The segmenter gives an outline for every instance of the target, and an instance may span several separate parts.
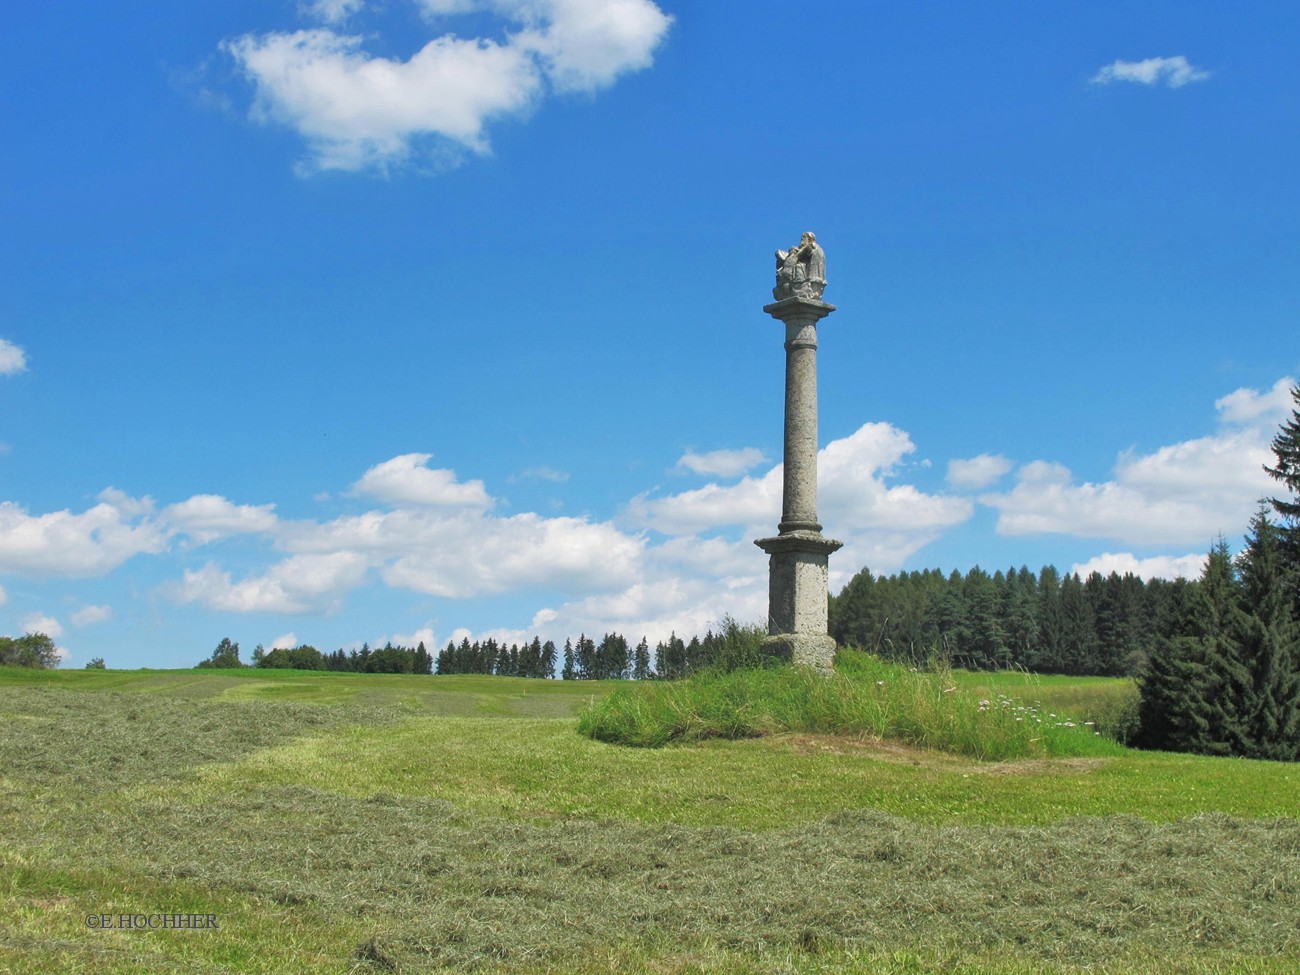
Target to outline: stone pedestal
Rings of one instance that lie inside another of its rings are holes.
[[[786,365],[783,506],[778,535],[754,542],[769,555],[769,615],[767,647],[776,656],[829,673],[833,668],[835,641],[827,634],[828,556],[842,546],[841,542],[822,536],[816,513],[818,432],[816,364],[817,322],[835,310],[834,306],[813,299],[790,297],[766,306],[763,310],[786,325]]]

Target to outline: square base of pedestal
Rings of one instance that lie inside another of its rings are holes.
[[[792,634],[773,634],[764,639],[763,647],[765,654],[777,659],[797,665],[811,667],[828,676],[832,673],[836,646],[835,640],[828,635]]]

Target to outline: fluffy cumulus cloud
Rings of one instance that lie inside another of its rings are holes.
[[[28,575],[46,575],[72,577],[91,577],[104,575],[139,553],[159,553],[167,547],[168,533],[148,516],[152,509],[151,500],[130,498],[119,492],[107,489],[99,495],[99,503],[80,513],[65,510],[33,516],[15,502],[0,502],[0,572]]]
[[[205,544],[233,535],[271,532],[278,522],[272,505],[238,505],[218,495],[196,495],[183,502],[169,506],[162,511],[162,522],[178,533],[185,534],[198,544]]]
[[[731,450],[717,450],[703,453],[688,451],[677,462],[676,469],[702,475],[729,478],[741,475],[753,468],[764,460],[763,452],[755,448],[742,448]]]
[[[1291,390],[1297,383],[1292,377],[1282,377],[1269,390],[1261,391],[1245,388],[1239,389],[1216,400],[1215,407],[1224,422],[1245,426],[1263,426],[1271,430],[1277,427],[1287,416],[1292,406]]]
[[[164,553],[177,537],[199,546],[236,534],[272,532],[278,522],[271,505],[237,505],[216,495],[198,495],[158,511],[151,497],[134,498],[110,486],[99,493],[96,504],[81,512],[63,510],[34,515],[13,501],[0,502],[0,571],[23,575],[86,578],[106,575],[137,555]]]
[[[296,555],[278,562],[265,573],[235,581],[230,573],[211,562],[196,570],[185,570],[182,580],[164,588],[163,592],[179,603],[197,603],[213,610],[237,613],[270,613],[292,615],[329,612],[337,608],[343,595],[363,582],[368,566],[365,556],[350,552]]]
[[[10,375],[23,372],[27,366],[25,353],[23,349],[10,341],[0,338],[0,375]]]
[[[429,545],[403,546],[404,553],[387,565],[382,576],[389,585],[437,596],[460,598],[522,589],[597,590],[614,588],[635,578],[637,563],[645,544],[642,538],[625,534],[609,524],[568,517],[545,518],[532,512],[504,518],[483,519],[477,522],[421,522],[404,517],[397,519],[428,539]]]
[[[556,610],[562,622],[594,621],[599,615],[640,620],[653,641],[671,631],[698,632],[728,611],[739,618],[760,621],[766,616],[767,557],[752,544],[755,537],[774,534],[781,514],[783,478],[782,464],[729,485],[715,483],[664,497],[639,496],[630,503],[625,516],[634,524],[669,537],[649,548],[642,579],[619,593],[592,596]],[[915,552],[973,514],[970,499],[926,493],[906,483],[891,483],[916,448],[907,434],[887,423],[866,423],[851,435],[828,443],[818,454],[819,516],[846,545],[832,562],[832,589],[865,564],[883,572],[899,569]]]
[[[451,471],[428,468],[429,454],[409,454],[390,459],[369,469],[353,486],[352,495],[380,501],[386,506],[330,520],[256,521],[289,556],[265,570],[237,578],[214,561],[189,570],[162,591],[173,600],[227,612],[301,614],[328,612],[338,607],[347,593],[376,577],[392,587],[455,600],[532,589],[565,593],[610,591],[632,583],[637,578],[646,540],[609,524],[571,517],[547,517],[530,512],[502,517],[491,512],[495,504],[481,481],[460,482]],[[237,524],[254,524],[253,514],[235,518],[240,506],[213,506],[210,515],[226,514]],[[269,509],[247,509],[271,519]]]
[[[983,495],[980,500],[999,511],[997,531],[1005,535],[1057,533],[1086,537],[1109,538],[1133,545],[1181,545],[1205,547],[1217,536],[1242,532],[1260,498],[1273,493],[1275,485],[1262,468],[1274,459],[1269,445],[1271,424],[1283,414],[1287,402],[1276,391],[1288,389],[1292,381],[1286,378],[1270,391],[1238,390],[1216,401],[1220,429],[1212,435],[1165,446],[1145,455],[1129,450],[1119,455],[1111,481],[1078,483],[1065,466],[1038,460],[1021,467],[1011,491]]]
[[[353,487],[354,493],[392,504],[408,504],[440,508],[478,510],[490,507],[492,502],[482,481],[459,482],[453,471],[446,469],[431,469],[426,465],[433,455],[414,453],[399,456],[370,468]]]
[[[904,535],[917,538],[916,548],[944,529],[968,519],[974,506],[966,499],[927,494],[910,485],[888,483],[902,460],[916,450],[907,434],[887,423],[866,423],[848,437],[831,442],[818,453],[819,514],[840,531],[859,535],[881,532],[896,538]],[[752,531],[773,532],[782,512],[783,466],[778,464],[760,475],[750,475],[731,485],[712,484],[659,499],[642,494],[629,505],[628,514],[637,523],[666,535],[691,535],[737,525]]]
[[[54,639],[61,637],[64,633],[64,628],[56,618],[43,614],[31,614],[24,618],[21,625],[24,633],[42,633]]]
[[[947,464],[947,482],[954,487],[962,489],[980,489],[990,486],[1011,471],[1014,465],[1009,459],[1000,455],[983,454],[967,459],[954,459]]]
[[[277,637],[271,642],[270,649],[294,649],[300,645],[298,638],[294,632],[288,632]]]
[[[396,633],[389,637],[380,637],[373,640],[374,645],[380,646],[391,641],[395,646],[410,647],[415,647],[422,643],[431,652],[436,653],[440,648],[436,633],[432,625],[426,625],[408,633]]]
[[[649,0],[418,0],[430,23],[437,25],[457,13],[491,14],[501,20],[503,39],[464,38],[448,32],[432,39],[407,60],[369,54],[363,35],[338,33],[330,27],[240,36],[222,45],[255,88],[253,119],[293,127],[307,142],[312,154],[304,169],[383,169],[405,161],[430,144],[482,153],[489,151],[485,128],[493,120],[525,113],[548,92],[593,91],[609,86],[621,75],[648,67],[672,20]],[[363,9],[358,0],[314,0],[306,10],[327,25],[336,26]]]
[[[1073,564],[1070,571],[1084,579],[1094,571],[1106,576],[1114,572],[1120,575],[1133,574],[1147,581],[1156,578],[1172,580],[1178,578],[1197,579],[1204,568],[1207,557],[1205,553],[1173,556],[1165,555],[1140,558],[1130,553],[1104,553],[1085,562]]]
[[[169,551],[180,563],[161,595],[221,613],[291,615],[330,614],[365,587],[383,586],[451,602],[437,611],[438,624],[456,625],[456,605],[480,597],[512,597],[522,616],[502,623],[531,629],[487,631],[498,639],[553,638],[618,630],[633,639],[700,632],[725,614],[760,622],[766,613],[767,559],[752,540],[775,533],[781,513],[783,467],[749,468],[755,454],[738,450],[688,454],[698,472],[716,480],[677,493],[638,495],[611,521],[525,512],[506,514],[481,480],[463,480],[422,452],[399,455],[369,467],[346,492],[366,509],[324,519],[281,517],[271,504],[243,504],[205,493],[160,508],[151,500],[108,488],[88,510],[31,514],[12,502],[0,504],[0,572],[34,575],[90,576],[106,574],[134,556]],[[1214,536],[1243,531],[1256,502],[1274,486],[1262,470],[1275,426],[1290,410],[1287,377],[1268,389],[1238,389],[1217,400],[1218,427],[1207,436],[1117,457],[1112,478],[1082,483],[1064,466],[1042,458],[1020,466],[1003,491],[983,491],[978,500],[996,510],[1001,534],[1057,533],[1119,540],[1107,553],[1073,567],[1079,572],[1132,572],[1145,577],[1195,576]],[[850,435],[830,442],[818,453],[819,512],[830,533],[846,543],[831,563],[833,590],[864,564],[883,574],[901,569],[918,551],[973,515],[974,501],[964,494],[923,491],[907,479],[918,466],[911,437],[889,423],[866,423]],[[993,453],[951,462],[947,481],[964,492],[1009,476],[1011,462]],[[257,535],[272,555],[237,572],[222,563],[223,542]],[[433,621],[392,637],[398,643],[436,645]],[[108,606],[85,606],[70,617],[76,627],[108,618]],[[1196,554],[1152,555],[1152,547]],[[458,640],[469,632],[455,627],[450,638]]]
[[[1116,82],[1128,82],[1151,86],[1163,86],[1171,88],[1179,88],[1190,83],[1208,80],[1210,72],[1193,67],[1183,55],[1169,57],[1156,57],[1138,61],[1118,60],[1101,68],[1091,79],[1092,84],[1110,84]]]

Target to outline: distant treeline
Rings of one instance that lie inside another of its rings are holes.
[[[686,642],[674,634],[651,649],[645,636],[634,647],[619,633],[607,633],[598,641],[583,634],[575,641],[565,640],[559,677],[566,680],[651,679],[679,679],[698,669],[717,666],[729,668],[762,665],[762,629],[754,626],[745,626],[726,615],[715,633],[711,628],[703,637],[693,636]],[[505,676],[556,677],[557,650],[554,643],[534,637],[530,644],[506,646],[490,638],[472,643],[465,637],[458,646],[450,641],[436,659],[437,674],[479,673]]]
[[[711,629],[703,636],[684,641],[674,634],[651,649],[645,637],[634,647],[619,633],[606,633],[599,642],[583,634],[575,641],[568,639],[561,654],[553,642],[536,636],[529,642],[505,644],[494,639],[452,641],[433,659],[421,641],[414,649],[389,644],[374,650],[364,645],[358,650],[323,653],[309,645],[265,651],[260,645],[254,650],[252,667],[366,673],[471,674],[576,680],[632,679],[678,679],[705,667],[760,666],[764,661],[761,649],[764,633],[760,627],[743,625],[725,615],[716,633]],[[210,657],[197,665],[202,668],[228,668],[245,666],[239,658],[239,645],[225,637]]]
[[[1168,631],[1182,602],[1174,600],[1175,584],[1158,578],[1147,582],[1132,574],[1061,575],[1052,565],[1033,572],[1027,567],[990,573],[976,566],[963,575],[955,570],[947,575],[936,569],[877,576],[864,567],[830,603],[830,632],[840,644],[861,648],[885,658],[922,663],[936,651],[956,666],[976,670],[1019,668],[1041,673],[1123,676],[1140,673],[1155,635]]]
[[[367,673],[387,673],[430,674],[432,669],[432,658],[421,641],[416,648],[397,647],[388,642],[384,647],[373,650],[366,644],[349,652],[339,649],[332,653],[323,653],[316,648],[306,644],[291,648],[277,648],[267,651],[260,645],[255,648],[251,666],[272,669],[291,669]],[[224,637],[211,656],[198,664],[198,668],[236,668],[245,666],[239,656],[239,644]]]

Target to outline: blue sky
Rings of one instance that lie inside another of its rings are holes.
[[[782,328],[760,311],[772,288],[772,252],[811,228],[826,249],[832,315],[821,324],[821,521],[846,547],[831,559],[833,589],[859,569],[1057,567],[1191,574],[1217,534],[1237,545],[1258,499],[1275,488],[1260,470],[1300,368],[1300,195],[1297,191],[1300,9],[1291,4],[1143,3],[652,3],[647,0],[350,0],[164,3],[32,4],[11,12],[0,58],[0,633],[51,632],[74,668],[99,655],[116,667],[192,665],[228,635],[245,649],[306,641],[321,648],[451,638],[695,633],[723,616],[765,617],[766,558],[752,543],[780,519]]]

